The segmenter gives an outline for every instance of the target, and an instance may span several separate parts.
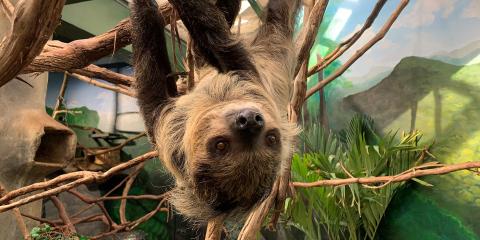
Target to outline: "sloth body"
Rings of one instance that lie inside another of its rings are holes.
[[[241,216],[268,195],[276,178],[293,151],[296,127],[288,122],[287,109],[295,64],[292,40],[293,18],[299,1],[285,0],[271,0],[267,7],[265,22],[254,39],[241,41],[232,37],[228,31],[238,12],[240,1],[222,1],[215,5],[207,1],[171,0],[172,5],[177,9],[195,44],[195,53],[206,63],[198,70],[202,76],[194,90],[183,96],[176,96],[175,83],[166,77],[170,73],[163,35],[163,19],[156,14],[156,9],[149,0],[135,0],[132,7],[133,39],[139,104],[144,117],[150,138],[156,144],[160,158],[175,179],[176,185],[172,192],[170,201],[180,213],[195,221],[205,221],[223,214],[229,217]],[[210,13],[206,16],[195,16],[201,13]],[[220,32],[211,33],[213,28]]]

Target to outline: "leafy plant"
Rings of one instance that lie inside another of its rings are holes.
[[[337,135],[330,132],[325,132],[321,126],[315,124],[306,129],[302,137],[305,145],[304,152],[294,156],[292,166],[292,177],[294,181],[309,182],[325,179],[343,179],[353,177],[362,177],[396,175],[425,161],[424,146],[418,145],[422,135],[418,132],[404,133],[398,138],[396,133],[389,133],[382,137],[373,127],[373,120],[368,117],[358,115],[353,118],[348,127]],[[297,189],[296,197],[287,202],[287,214],[290,218],[288,223],[303,231],[308,239],[320,239],[328,237],[328,239],[374,239],[379,225],[391,200],[395,194],[406,183],[392,183],[381,187],[369,186],[365,187],[354,184],[342,186]]]
[[[88,240],[88,238],[77,234],[69,235],[71,234],[66,234],[53,227],[52,227],[47,224],[43,224],[43,225],[36,227],[32,228],[30,232],[30,237],[34,240]]]

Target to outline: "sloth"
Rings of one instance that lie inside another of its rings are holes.
[[[177,211],[191,220],[201,222],[220,216],[232,218],[243,216],[269,194],[275,180],[293,152],[297,130],[296,126],[288,122],[287,111],[295,65],[294,45],[292,40],[295,16],[300,0],[270,0],[264,10],[262,24],[255,35],[249,39],[240,39],[231,34],[230,30],[240,9],[241,0],[219,0],[216,4],[209,0],[169,0],[187,29],[194,46],[198,74],[201,78],[193,90],[179,97],[167,53],[164,35],[165,21],[151,0],[133,0],[131,4],[132,36],[137,97],[149,138],[156,147],[163,164],[175,179],[175,186],[170,195],[170,201]]]

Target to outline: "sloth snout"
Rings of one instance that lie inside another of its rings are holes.
[[[264,118],[263,116],[258,110],[250,108],[245,108],[247,109],[241,109],[235,116],[234,122],[233,126],[235,130],[241,133],[250,133],[252,134],[260,132],[263,128],[265,124],[264,123]]]

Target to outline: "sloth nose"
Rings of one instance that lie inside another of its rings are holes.
[[[234,126],[236,130],[243,132],[248,132],[253,133],[258,132],[263,128],[264,124],[264,120],[262,114],[257,111],[253,109],[241,109],[236,116]]]

